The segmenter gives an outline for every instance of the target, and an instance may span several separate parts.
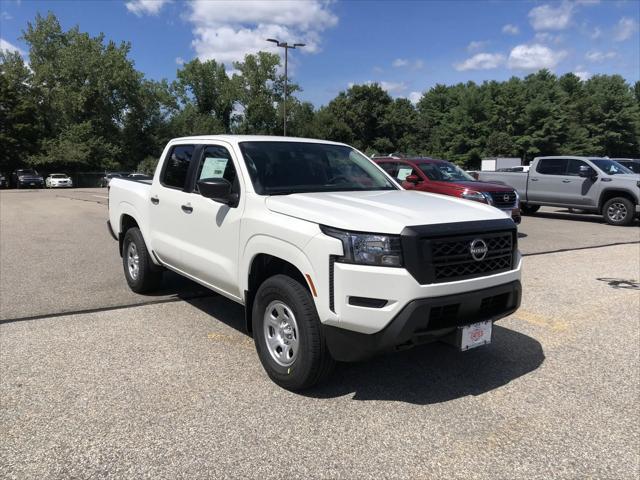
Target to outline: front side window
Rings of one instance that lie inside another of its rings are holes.
[[[461,181],[474,181],[474,178],[472,177],[463,170],[451,163],[445,162],[434,162],[432,163],[420,163],[419,166],[428,179],[434,181],[454,182]]]
[[[360,191],[377,190],[393,190],[398,189],[376,166],[372,161],[348,146],[317,143],[274,141],[256,141],[254,142],[240,142],[240,148],[248,169],[256,193],[263,195],[289,194],[307,192]]]
[[[580,160],[574,159],[569,159],[568,162],[567,175],[574,176],[579,176],[581,167],[589,167],[589,165],[585,162]]]
[[[566,171],[567,167],[567,159],[557,158],[553,158],[551,159],[543,159],[539,160],[536,169],[538,173],[546,175],[564,175]]]
[[[396,178],[398,182],[402,182],[406,181],[406,178],[411,175],[417,175],[414,168],[409,164],[404,163],[400,163],[397,173],[398,174],[394,177]]]
[[[161,182],[165,187],[180,189],[184,189],[186,184],[187,176],[194,150],[194,145],[177,145],[171,149],[165,161]]]
[[[229,152],[224,146],[212,145],[214,146],[207,146],[204,151],[197,175],[196,179],[195,191],[198,191],[197,182],[199,180],[215,178],[217,179],[222,178],[226,180],[237,188],[237,179],[236,170]]]

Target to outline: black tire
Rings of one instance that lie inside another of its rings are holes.
[[[623,197],[614,197],[605,202],[602,210],[602,214],[606,222],[611,225],[622,226],[627,226],[633,224],[635,213],[635,206],[633,202],[627,198]]]
[[[140,231],[136,226],[127,230],[124,237],[122,254],[123,266],[125,277],[130,288],[137,293],[148,293],[159,289],[162,281],[162,270],[153,263]],[[134,276],[130,268],[129,262],[134,249],[138,257],[137,274]],[[130,247],[133,243],[134,247]]]
[[[536,213],[540,208],[540,206],[538,205],[521,204],[520,208],[523,215],[530,215]]]
[[[312,298],[308,290],[297,281],[288,276],[279,274],[265,280],[257,291],[253,306],[252,315],[253,336],[259,358],[268,376],[281,387],[291,391],[297,391],[312,387],[327,378],[333,369],[335,363],[328,350],[319,318]],[[280,302],[290,310],[289,315],[293,314],[294,322],[297,327],[296,337],[298,350],[291,364],[287,365],[280,364],[271,356],[265,331],[265,316],[269,307]]]

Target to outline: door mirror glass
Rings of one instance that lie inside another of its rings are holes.
[[[237,206],[238,196],[236,193],[232,193],[232,184],[227,180],[223,178],[204,178],[197,182],[198,189],[201,195],[214,201],[228,205],[233,207]]]

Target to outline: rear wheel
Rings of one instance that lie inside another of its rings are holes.
[[[521,210],[524,215],[528,215],[536,213],[540,208],[540,206],[538,205],[521,204],[520,208]]]
[[[268,376],[279,386],[292,391],[308,388],[324,380],[331,372],[335,363],[328,350],[315,306],[309,291],[297,281],[286,275],[276,275],[267,279],[258,289],[252,311],[252,321],[254,340],[259,358]]]
[[[125,234],[123,245],[123,252],[122,257],[125,276],[129,286],[135,293],[147,293],[156,290],[160,287],[162,280],[162,271],[152,261],[143,239],[142,235],[139,229],[135,227],[129,229]]]
[[[612,225],[623,226],[629,225],[634,221],[635,210],[633,202],[624,197],[616,197],[608,200],[603,207],[603,216],[606,222]]]

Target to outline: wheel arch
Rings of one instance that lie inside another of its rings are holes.
[[[638,204],[638,199],[634,196],[632,192],[622,189],[611,188],[605,190],[601,193],[598,205],[599,211],[602,212],[605,203],[612,198],[618,197],[622,197],[626,198],[631,201],[634,205]]]
[[[260,285],[268,278],[277,274],[285,274],[296,280],[310,292],[315,303],[317,298],[313,282],[314,270],[306,255],[296,246],[285,241],[266,236],[260,236],[252,238],[245,249],[241,274],[241,290],[244,294],[245,312],[245,318],[247,331],[251,332],[252,328],[251,323],[253,300]]]

